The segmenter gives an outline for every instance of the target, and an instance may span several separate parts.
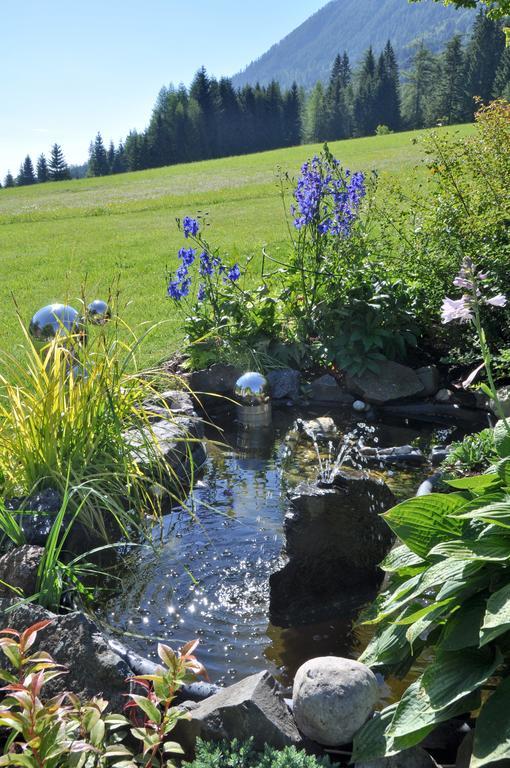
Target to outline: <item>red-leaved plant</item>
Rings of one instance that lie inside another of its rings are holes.
[[[118,768],[170,768],[174,765],[168,756],[183,751],[177,743],[169,741],[168,737],[178,720],[189,716],[184,711],[172,706],[179,689],[198,675],[205,675],[205,670],[193,654],[199,641],[189,643],[176,653],[164,645],[158,645],[158,653],[163,664],[151,675],[130,678],[128,682],[140,686],[144,693],[139,695],[130,692],[127,707],[131,719],[119,714],[105,714],[108,702],[98,697],[84,703],[74,694],[65,692],[49,698],[43,696],[43,687],[67,671],[44,651],[30,652],[39,632],[48,626],[52,621],[41,621],[20,633],[12,629],[0,630],[0,649],[7,658],[12,670],[0,669],[0,679],[6,683],[1,690],[5,696],[0,700],[0,725],[8,729],[9,733],[0,762],[0,766],[17,765],[26,768],[84,768],[109,765]],[[131,748],[141,741],[140,748]]]

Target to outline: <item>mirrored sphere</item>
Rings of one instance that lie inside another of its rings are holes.
[[[81,333],[81,324],[79,314],[72,306],[56,303],[45,306],[32,317],[29,327],[29,331],[34,341],[44,344],[49,343],[54,337]]]
[[[87,306],[87,318],[91,323],[98,324],[102,324],[108,321],[111,317],[111,311],[109,305],[104,300],[96,299]]]
[[[264,403],[269,402],[270,398],[268,381],[263,375],[257,372],[247,372],[237,380],[235,387],[234,393],[238,401],[244,405],[260,405]]]

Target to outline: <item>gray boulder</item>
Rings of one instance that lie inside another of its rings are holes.
[[[315,380],[311,384],[312,400],[318,403],[351,406],[354,401],[354,397],[347,391],[341,388],[335,378],[328,373]]]
[[[305,483],[298,486],[290,495],[290,509],[284,521],[286,565],[270,576],[270,614],[272,623],[281,626],[294,626],[328,618],[331,613],[359,606],[361,595],[371,600],[373,589],[379,585],[383,575],[378,566],[392,546],[394,536],[380,515],[395,504],[395,498],[384,482],[354,471],[337,473],[333,483],[324,487]]]
[[[275,679],[265,671],[246,678],[214,695],[199,704],[185,702],[182,706],[189,711],[190,719],[180,721],[174,733],[175,738],[183,747],[188,754],[193,752],[197,738],[213,741],[230,740],[236,738],[242,741],[253,737],[254,748],[260,750],[267,744],[277,748],[293,745],[300,745],[302,741],[289,709],[280,694]]]
[[[498,403],[491,399],[489,402],[491,411],[495,414],[500,418],[502,410],[504,417],[510,417],[510,385],[497,389]]]
[[[301,666],[296,673],[293,688],[293,713],[295,721],[303,735],[322,745],[332,747],[345,745],[351,742],[355,734],[367,721],[373,713],[379,697],[379,689],[375,675],[368,667],[354,660],[330,656],[312,659]]]
[[[269,385],[272,398],[277,400],[286,399],[297,401],[300,396],[300,382],[301,376],[299,371],[290,368],[271,370],[267,375]]]
[[[24,597],[29,597],[36,593],[37,573],[45,549],[39,546],[24,545],[14,549],[0,557],[0,598],[12,598],[20,595]]]
[[[67,674],[51,681],[45,688],[46,695],[51,696],[63,691],[70,691],[79,695],[85,700],[100,694],[109,701],[111,710],[122,711],[126,701],[125,695],[129,690],[129,683],[125,681],[131,674],[131,670],[127,663],[111,649],[106,638],[96,624],[82,613],[74,613],[58,616],[36,605],[29,604],[20,606],[5,614],[8,601],[4,600],[0,606],[0,626],[7,627],[22,631],[37,622],[50,619],[53,623],[39,632],[34,648],[46,651],[60,664],[67,668]]]
[[[242,370],[236,366],[221,363],[213,364],[210,368],[192,372],[189,377],[189,384],[192,392],[196,394],[200,401],[210,403],[211,401],[210,396],[222,396],[232,398],[236,381],[242,374]]]
[[[416,372],[408,367],[392,361],[381,361],[378,365],[378,372],[367,371],[359,376],[348,376],[346,382],[348,390],[359,396],[365,401],[374,405],[379,405],[412,397],[424,396],[425,390],[423,383]]]
[[[355,764],[354,768],[440,768],[436,762],[429,753],[419,747],[415,747],[388,758]]]
[[[422,383],[424,388],[423,395],[425,397],[429,397],[435,395],[439,389],[440,385],[440,376],[439,371],[435,365],[429,365],[431,366],[426,366],[416,369],[416,374]]]

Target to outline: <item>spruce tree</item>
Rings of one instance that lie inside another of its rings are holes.
[[[377,96],[380,120],[380,124],[387,125],[390,130],[397,131],[401,129],[401,108],[400,77],[398,63],[394,50],[389,39],[380,58],[379,65],[378,92]]]
[[[375,133],[376,128],[380,121],[377,112],[377,79],[376,64],[372,47],[370,47],[365,54],[358,76],[358,83],[354,98],[353,115],[355,132],[357,136],[371,135]]]
[[[284,141],[284,146],[295,146],[300,143],[301,135],[301,96],[296,82],[294,82],[289,90],[285,93],[283,105]]]
[[[36,179],[33,166],[32,161],[28,154],[21,166],[16,182],[17,186],[22,186],[34,184],[36,181]]]
[[[470,119],[473,117],[476,106],[474,99],[478,97],[487,102],[492,97],[497,69],[505,47],[505,36],[499,24],[488,17],[484,12],[480,11],[475,21],[472,34],[466,50],[466,70],[465,75],[468,100],[466,116]]]
[[[39,183],[43,183],[48,181],[48,168],[45,156],[43,153],[39,157],[37,163],[37,179]]]
[[[54,144],[51,149],[50,158],[48,164],[48,176],[51,181],[68,180],[71,178],[68,165],[66,163],[63,151],[60,145]]]
[[[7,188],[16,186],[15,185],[14,177],[13,177],[10,171],[8,171],[4,181],[4,186]]]
[[[493,95],[496,98],[503,98],[510,102],[510,47],[506,47],[502,55],[494,78]]]
[[[349,57],[346,51],[345,51],[342,57],[342,61],[340,71],[341,82],[343,87],[346,88],[351,84],[352,80],[352,72]]]
[[[402,112],[406,127],[413,129],[422,128],[431,123],[431,110],[433,103],[433,96],[438,77],[438,64],[436,58],[426,47],[422,41],[417,47],[412,62],[412,69],[406,73],[406,83],[404,88]]]
[[[216,156],[217,141],[216,128],[216,106],[214,97],[215,95],[211,80],[208,76],[204,66],[197,71],[190,89],[189,98],[195,100],[199,108],[195,121],[199,140],[198,153],[198,158],[207,158]]]
[[[303,138],[305,143],[312,142],[321,142],[326,140],[328,125],[328,116],[324,89],[322,83],[318,82],[312,91],[306,105],[303,129]]]
[[[109,148],[107,153],[108,171],[110,173],[112,173],[112,169],[114,164],[115,158],[115,146],[112,140],[110,140]]]
[[[350,135],[351,123],[349,112],[346,99],[342,58],[338,55],[334,61],[325,98],[325,106],[327,114],[327,119],[326,140],[331,141],[345,138]]]
[[[93,143],[90,144],[89,151],[88,175],[95,177],[108,175],[109,171],[109,166],[108,159],[101,134],[98,132]]]
[[[441,75],[438,79],[435,91],[435,101],[434,110],[436,119],[449,125],[463,121],[466,110],[466,98],[464,64],[464,55],[460,36],[455,35],[447,44],[440,61]]]
[[[124,144],[120,142],[116,150],[111,172],[114,174],[126,172],[127,168],[127,162]]]

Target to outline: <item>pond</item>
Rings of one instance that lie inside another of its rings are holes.
[[[367,595],[346,595],[345,607],[329,620],[318,624],[287,628],[275,627],[268,622],[269,576],[282,564],[283,522],[288,506],[287,492],[303,480],[316,480],[320,468],[316,451],[310,439],[296,428],[296,421],[304,415],[290,409],[275,411],[271,429],[246,432],[227,419],[221,432],[211,428],[208,435],[208,458],[185,508],[175,510],[164,518],[163,527],[155,530],[155,548],[136,549],[122,567],[120,586],[111,590],[97,608],[99,617],[118,632],[125,633],[124,642],[142,655],[154,659],[157,638],[175,647],[193,638],[200,638],[198,654],[214,683],[226,684],[267,668],[285,685],[289,685],[297,668],[310,657],[331,654],[356,657],[366,640],[354,622],[367,601]],[[334,415],[337,435],[331,439],[334,454],[346,434],[356,429],[367,446],[386,447],[411,444],[427,452],[431,446],[451,441],[452,429],[395,424],[360,425],[351,411]],[[384,477],[399,500],[414,494],[419,481],[431,473],[429,465],[414,469],[385,471]],[[306,419],[316,418],[321,412],[306,412]],[[327,439],[320,451],[331,450]]]

